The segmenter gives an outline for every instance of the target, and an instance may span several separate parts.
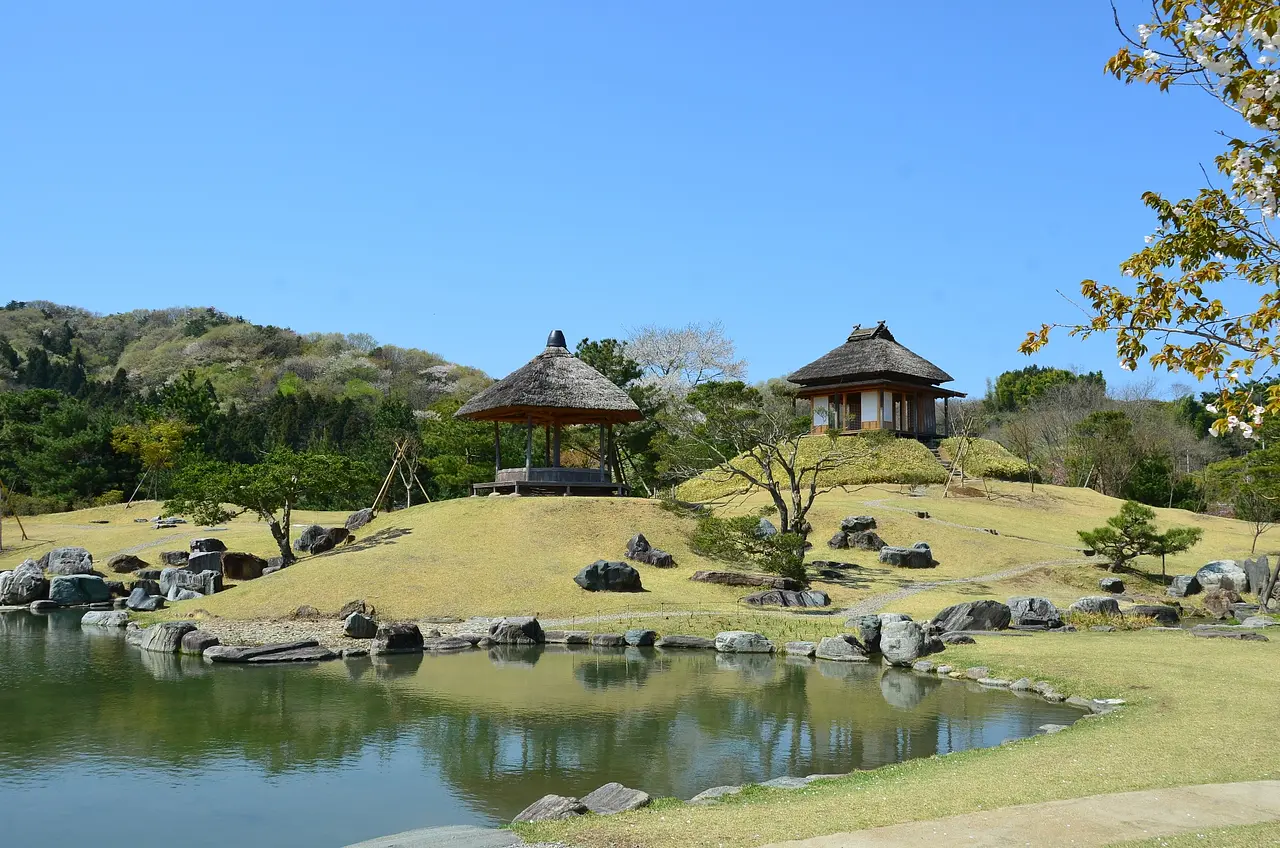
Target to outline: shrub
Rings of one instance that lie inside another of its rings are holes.
[[[805,540],[798,534],[779,532],[771,536],[763,537],[756,532],[762,515],[758,514],[727,518],[705,515],[699,518],[691,543],[692,550],[702,556],[738,564],[743,564],[807,584],[807,575],[804,562]]]
[[[1083,631],[1094,626],[1112,626],[1121,631],[1136,631],[1160,624],[1155,618],[1147,616],[1108,615],[1100,613],[1068,612],[1064,617],[1065,621]]]

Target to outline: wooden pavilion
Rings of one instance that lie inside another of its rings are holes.
[[[613,424],[641,420],[643,414],[625,392],[599,372],[568,351],[563,333],[556,329],[548,336],[546,349],[524,366],[476,395],[455,413],[456,418],[494,422],[495,452],[495,481],[473,484],[472,495],[495,493],[542,495],[628,495],[629,487],[613,480],[608,457]],[[600,468],[562,468],[560,445],[563,426],[592,425],[599,426]],[[501,423],[522,424],[526,426],[524,467],[503,469],[501,458]],[[541,426],[546,430],[544,465],[534,466],[533,428]]]
[[[789,375],[787,379],[801,387],[797,395],[812,400],[812,433],[824,433],[835,427],[844,432],[871,430],[890,430],[899,435],[931,440],[946,433],[949,425],[948,399],[966,397],[961,393],[940,386],[954,379],[943,370],[898,343],[882,320],[874,327],[855,326],[844,344]],[[935,401],[943,400],[943,428],[939,434]]]

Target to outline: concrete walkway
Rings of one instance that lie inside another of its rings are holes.
[[[1255,781],[1089,796],[1081,798],[1002,808],[929,821],[924,821],[772,844],[764,848],[905,848],[917,846],[962,845],[971,848],[1009,848],[1013,846],[1052,848],[1071,846],[1078,848],[1100,848],[1120,841],[1166,836],[1212,828],[1280,821],[1280,781]]]

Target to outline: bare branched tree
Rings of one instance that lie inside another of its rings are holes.
[[[833,488],[823,481],[826,474],[854,461],[859,440],[835,435],[807,436],[810,419],[795,414],[792,398],[773,385],[763,391],[737,382],[710,382],[691,390],[683,402],[664,412],[663,467],[672,475],[687,479],[701,474],[715,481],[740,483],[746,489],[767,493],[778,513],[783,531],[806,537],[811,529],[806,517],[817,496]]]

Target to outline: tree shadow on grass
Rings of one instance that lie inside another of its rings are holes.
[[[387,528],[358,538],[351,542],[341,544],[333,550],[312,558],[331,556],[336,554],[367,550],[386,545],[395,545],[399,539],[410,534],[412,530],[405,528]]]

